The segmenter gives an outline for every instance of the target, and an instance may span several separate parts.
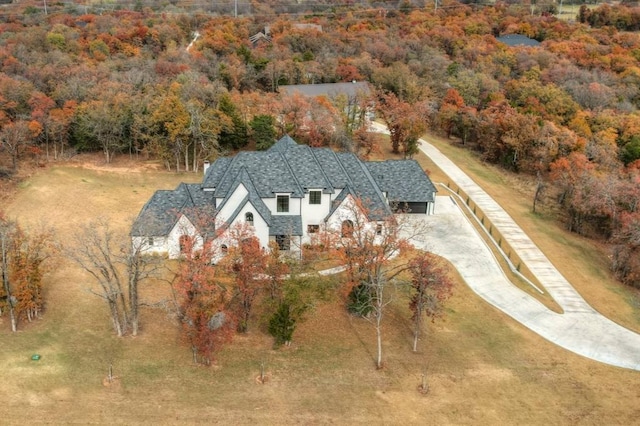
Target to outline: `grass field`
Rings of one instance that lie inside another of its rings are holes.
[[[142,313],[143,329],[139,337],[117,339],[110,329],[106,309],[101,300],[87,292],[92,282],[62,257],[47,281],[47,310],[42,320],[24,325],[19,333],[11,334],[5,317],[0,318],[0,363],[2,370],[0,386],[0,418],[5,424],[42,423],[95,423],[352,424],[634,424],[639,419],[640,373],[598,364],[554,346],[489,306],[458,280],[444,321],[424,326],[427,332],[416,355],[412,351],[407,308],[399,302],[390,309],[384,331],[387,368],[374,370],[374,333],[370,324],[348,316],[336,300],[321,301],[296,332],[292,347],[273,351],[271,339],[261,332],[257,320],[248,336],[240,336],[221,353],[216,366],[208,368],[193,366],[189,349],[179,341],[176,324],[164,311],[145,308]],[[155,189],[175,187],[181,180],[198,181],[200,176],[174,174],[137,167],[93,167],[57,166],[43,169],[24,182],[5,210],[29,227],[45,221],[58,228],[58,238],[65,242],[74,225],[98,216],[107,216],[115,229],[125,233],[130,222]],[[512,184],[511,177],[477,162],[472,155],[443,143],[440,147],[498,199],[552,259],[594,306],[619,322],[639,330],[640,322],[635,294],[611,281],[599,248],[552,225],[548,218],[528,214],[528,188]],[[160,285],[143,288],[145,299],[160,298],[167,289]],[[109,387],[102,384],[111,363],[119,380]],[[426,396],[417,391],[423,373],[427,375],[430,391]],[[264,361],[269,380],[263,385],[255,382]],[[446,179],[430,166],[434,180]],[[34,352],[42,355],[41,361],[30,361]]]

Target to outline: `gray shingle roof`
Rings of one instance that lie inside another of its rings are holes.
[[[342,164],[337,157],[336,153],[327,148],[315,148],[313,151],[315,157],[329,179],[331,185],[335,188],[343,188],[350,184],[351,182],[350,178]]]
[[[532,39],[524,35],[518,34],[508,34],[500,37],[496,38],[497,41],[505,44],[509,46],[537,46],[541,43],[534,39]]]
[[[215,188],[215,198],[225,198],[230,192],[238,174],[242,168],[245,168],[252,179],[258,194],[262,198],[273,198],[276,193],[291,193],[293,198],[302,198],[304,194],[283,155],[278,150],[258,152],[239,152],[227,165],[226,170],[222,173],[208,174],[209,179],[205,183],[204,188]],[[217,166],[217,160],[212,167]]]
[[[210,165],[203,180],[202,187],[211,189],[215,188],[227,169],[233,158],[231,157],[223,157],[217,159],[214,163]]]
[[[366,162],[366,166],[382,191],[387,192],[387,198],[392,202],[421,202],[428,201],[433,202],[435,198],[436,188],[417,162],[414,160],[386,160],[388,161]]]
[[[229,197],[241,183],[249,192],[229,218],[224,219],[231,223],[247,203],[251,203],[269,226],[271,235],[302,235],[302,224],[300,216],[272,215],[262,199],[275,197],[275,193],[290,193],[293,198],[302,198],[309,189],[323,189],[326,194],[342,189],[331,208],[331,214],[349,193],[361,199],[368,209],[370,219],[379,220],[392,213],[383,192],[387,193],[388,200],[402,202],[434,202],[436,189],[415,160],[391,160],[379,162],[363,162],[352,153],[336,153],[328,148],[313,148],[298,144],[286,135],[267,151],[257,152],[242,152],[231,158],[220,158],[210,166],[201,184],[180,184],[174,191],[157,191],[142,209],[132,228],[131,236],[165,236],[172,229],[182,213],[196,226],[213,226],[214,207],[219,210],[229,201]],[[198,212],[206,208],[211,211],[211,221],[203,221]],[[225,199],[219,206],[215,206],[215,198]]]
[[[296,145],[292,146],[283,153],[293,173],[297,178],[299,184],[305,192],[309,189],[322,189],[327,193],[333,193],[333,187],[321,165],[313,153],[313,149],[305,145]]]
[[[272,221],[269,231],[269,235],[273,236],[278,235],[283,235],[302,236],[302,223],[301,216],[297,215],[275,215],[271,217]]]
[[[388,204],[378,186],[372,177],[364,163],[357,158],[354,154],[348,153],[338,153],[336,156],[342,164],[344,169],[349,176],[351,182],[350,186],[353,191],[361,200],[368,211],[367,214],[371,220],[380,220],[392,213]]]
[[[358,82],[329,83],[321,84],[284,85],[279,86],[280,93],[281,93],[290,95],[297,92],[305,96],[312,97],[324,96],[329,98],[343,94],[349,97],[353,97],[360,94],[368,95],[370,93],[370,89],[368,83],[363,81]]]
[[[211,193],[206,193],[200,189],[200,184],[188,184],[182,183],[174,190],[164,190],[156,191],[150,200],[144,205],[134,223],[131,232],[131,236],[166,236],[175,225],[181,215],[185,215],[195,226],[208,226],[198,216],[202,209],[210,209],[212,214],[215,206],[215,201]],[[213,226],[213,220],[209,223]]]
[[[289,135],[285,135],[267,150],[269,152],[276,151],[281,153],[285,153],[290,147],[294,146],[298,146],[297,142],[290,137]]]

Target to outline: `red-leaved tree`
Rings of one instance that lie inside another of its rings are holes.
[[[412,319],[414,323],[414,332],[413,351],[416,352],[422,323],[424,316],[430,317],[432,321],[442,316],[444,303],[452,295],[452,288],[453,284],[448,275],[447,267],[441,259],[430,253],[422,253],[416,257],[410,262],[409,267],[412,277],[411,284],[412,293],[409,306],[412,313]]]
[[[178,313],[181,324],[183,337],[191,346],[194,362],[205,365],[209,365],[215,360],[214,356],[222,347],[226,343],[230,342],[233,334],[233,314],[228,308],[230,297],[229,291],[216,276],[214,267],[211,263],[214,254],[211,240],[205,241],[201,247],[195,248],[195,237],[182,238],[183,248],[183,254],[173,285],[178,297]]]
[[[257,296],[265,287],[266,282],[264,273],[267,262],[267,255],[260,245],[251,228],[245,224],[240,224],[229,230],[228,237],[231,243],[228,254],[221,263],[230,274],[234,277],[235,283],[233,294],[233,304],[237,312],[238,324],[237,323],[238,332],[244,333],[248,332],[248,325],[252,309]]]

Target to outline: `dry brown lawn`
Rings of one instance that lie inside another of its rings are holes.
[[[0,417],[2,424],[45,423],[174,424],[178,423],[287,424],[635,424],[640,417],[640,373],[599,364],[556,347],[483,302],[458,280],[444,321],[425,325],[427,333],[417,354],[411,352],[411,335],[407,309],[399,300],[388,313],[384,330],[386,369],[374,370],[374,338],[372,326],[360,319],[350,318],[337,300],[320,301],[295,333],[292,347],[273,350],[271,339],[262,332],[258,317],[249,335],[239,337],[220,354],[216,367],[208,368],[193,366],[188,348],[180,341],[174,321],[162,309],[143,309],[143,329],[140,337],[117,339],[110,330],[105,305],[87,291],[92,282],[64,259],[58,259],[58,267],[47,279],[48,307],[43,319],[23,326],[20,332],[12,336],[5,318],[0,318]],[[65,165],[46,168],[24,182],[5,210],[29,226],[44,220],[56,226],[63,243],[74,226],[98,216],[107,216],[122,233],[155,189],[175,187],[180,180],[198,181],[200,177],[124,167],[92,168]],[[520,211],[532,235],[549,255],[558,256],[562,271],[579,273],[577,286],[597,308],[608,307],[618,321],[638,328],[638,308],[628,304],[628,292],[612,282],[596,248],[526,213],[527,196],[516,192],[499,197],[512,211]],[[489,191],[513,191],[501,184],[502,175],[482,165],[472,165],[487,176]],[[167,292],[162,284],[144,286],[144,298],[155,301]],[[102,385],[110,363],[119,379],[113,386]],[[425,396],[418,391],[422,373],[427,375],[430,391]],[[262,361],[266,364],[267,384],[256,383]],[[456,153],[454,159],[475,164],[473,158]],[[34,352],[42,355],[41,361],[30,361]]]

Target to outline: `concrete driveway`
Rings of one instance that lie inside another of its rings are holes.
[[[415,242],[424,248],[448,259],[457,269],[469,287],[486,301],[546,339],[570,351],[607,364],[640,371],[640,335],[617,324],[602,315],[590,306],[552,264],[535,244],[497,203],[468,176],[437,149],[422,138],[419,142],[419,148],[461,188],[480,208],[530,270],[563,310],[562,315],[548,309],[541,303],[518,288],[507,279],[493,255],[480,236],[451,197],[438,197],[434,216],[419,216],[432,225],[427,241]],[[372,123],[373,130],[388,133],[387,127],[378,123]]]
[[[566,311],[562,314],[555,313],[547,308],[540,302],[511,283],[502,270],[492,252],[452,198],[447,196],[438,196],[436,203],[436,212],[434,216],[413,215],[412,219],[426,221],[430,226],[429,235],[422,241],[413,241],[416,245],[448,259],[456,268],[469,287],[483,299],[546,339],[566,349],[589,358],[612,365],[631,369],[640,370],[640,335],[618,325],[600,314],[584,302],[586,309]]]

